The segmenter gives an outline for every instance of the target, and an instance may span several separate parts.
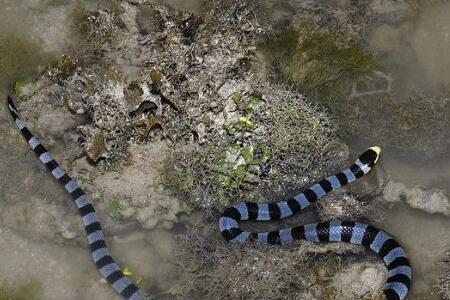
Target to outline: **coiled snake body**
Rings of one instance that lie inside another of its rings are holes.
[[[302,193],[286,201],[271,203],[240,202],[226,209],[219,220],[219,228],[224,238],[229,242],[242,244],[252,241],[261,244],[277,244],[284,245],[290,243],[294,240],[305,240],[317,242],[345,242],[364,246],[378,254],[383,260],[388,270],[388,279],[383,288],[385,299],[390,300],[405,299],[409,290],[411,281],[411,268],[405,252],[401,246],[387,233],[372,226],[361,222],[336,220],[329,222],[316,223],[268,232],[250,232],[241,230],[238,222],[251,220],[262,221],[268,221],[286,218],[301,211],[324,196],[329,192],[352,182],[368,173],[378,160],[380,151],[379,147],[373,147],[365,151],[351,167],[338,174],[328,177],[313,185]]]
[[[251,232],[240,230],[238,222],[250,220],[266,221],[283,219],[301,211],[331,191],[354,181],[358,178],[368,173],[378,159],[379,153],[379,148],[373,147],[364,152],[350,168],[340,173],[322,180],[295,197],[286,201],[275,203],[262,203],[242,202],[226,209],[219,220],[220,231],[227,241],[243,244],[253,240],[261,244],[288,244],[294,240],[302,239],[318,242],[346,242],[365,246],[375,252],[382,258],[388,269],[388,278],[383,290],[386,299],[391,300],[405,298],[409,290],[411,279],[411,268],[404,250],[390,235],[367,224],[361,222],[345,221],[335,221],[311,224],[268,232]],[[88,198],[78,185],[58,164],[47,150],[29,130],[19,115],[11,97],[8,97],[8,108],[17,126],[27,142],[41,161],[47,168],[58,182],[62,184],[73,200],[79,211],[86,233],[92,257],[100,273],[119,295],[128,300],[143,300],[144,297],[136,285],[131,282],[123,273],[108,251],[100,223],[93,207]]]

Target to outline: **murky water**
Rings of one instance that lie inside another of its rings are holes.
[[[404,22],[395,24],[383,24],[373,29],[370,39],[371,47],[380,53],[382,57],[380,61],[384,72],[393,77],[393,92],[399,98],[413,91],[421,91],[437,89],[450,83],[450,62],[447,54],[450,49],[450,4],[444,3],[427,7],[414,16]],[[442,270],[438,267],[438,263],[450,246],[450,218],[436,214],[430,215],[410,208],[404,205],[396,205],[384,212],[383,227],[397,237],[404,245],[407,250],[412,262],[415,277],[411,295],[413,299],[439,299],[431,293],[437,277],[441,274]],[[389,177],[394,180],[402,182],[410,186],[418,185],[429,188],[440,188],[450,194],[450,162],[447,155],[439,155],[428,157],[413,154],[409,157],[398,158],[395,153],[391,153],[383,158],[382,163]],[[405,138],[399,135],[398,140]]]
[[[398,95],[405,94],[413,90],[431,90],[450,83],[450,60],[447,54],[450,49],[450,4],[444,2],[426,8],[413,18],[400,24],[384,24],[374,29],[371,38],[371,46],[385,55],[381,61],[385,69],[394,79],[393,89]],[[450,223],[448,218],[438,215],[425,214],[399,204],[385,213],[384,220],[385,227],[403,242],[412,260],[416,275],[412,295],[422,299],[432,299],[429,293],[433,290],[431,286],[439,274],[437,263],[450,247]],[[395,157],[384,157],[383,164],[392,179],[403,182],[409,185],[419,185],[431,188],[441,188],[450,193],[450,162],[447,156],[428,159],[416,155],[406,160],[399,159]],[[397,138],[402,139],[402,135]]]
[[[371,46],[378,51],[385,54],[382,63],[385,72],[389,72],[394,80],[393,89],[401,95],[415,89],[431,89],[436,86],[450,84],[450,4],[439,4],[425,9],[413,18],[399,24],[384,24],[374,29],[370,38]],[[39,292],[43,299],[118,299],[107,285],[100,280],[86,247],[58,244],[23,237],[15,231],[3,226],[0,232],[0,248],[3,254],[0,259],[1,279],[13,283],[18,283],[35,277],[40,283]],[[0,12],[0,99],[4,99],[13,81],[26,76],[35,76],[71,43],[70,32],[66,25],[64,17],[72,5],[71,1],[30,0],[3,0]],[[399,204],[383,212],[382,223],[383,228],[395,235],[408,251],[414,268],[415,276],[411,299],[431,299],[432,286],[439,274],[435,266],[450,247],[450,219],[439,215],[430,215]],[[0,106],[0,148],[2,155],[0,162],[0,201],[10,203],[19,199],[26,199],[33,193],[66,201],[68,197],[57,184],[44,174],[43,169],[12,126],[4,104]],[[144,232],[136,231],[110,240],[112,251],[136,273],[148,276],[144,281],[153,283],[152,288],[161,291],[170,289],[173,270],[173,236],[166,231]],[[382,164],[389,178],[408,184],[446,189],[450,194],[450,161],[417,157],[406,160],[393,155],[383,157]],[[155,0],[183,9],[195,11],[201,8],[202,1]],[[277,22],[291,14],[283,5],[277,4],[269,16],[270,22]],[[49,20],[59,26],[48,26]]]
[[[1,156],[0,161],[0,198],[2,209],[0,236],[0,248],[2,252],[0,267],[3,271],[0,280],[1,284],[19,289],[29,281],[36,282],[35,299],[120,299],[100,277],[92,260],[85,242],[66,244],[48,234],[49,227],[33,229],[34,235],[28,233],[26,215],[18,216],[26,210],[35,215],[49,208],[44,205],[32,206],[33,199],[59,199],[63,208],[66,204],[70,211],[70,198],[59,185],[47,173],[24,142],[12,123],[4,101],[15,80],[34,78],[41,72],[61,53],[74,45],[67,22],[66,16],[74,2],[70,1],[24,0],[2,0],[0,12],[0,103],[0,147]],[[141,281],[143,287],[163,293],[170,289],[174,270],[173,253],[174,235],[161,229],[150,232],[132,231],[125,234],[106,238],[112,252],[119,258],[119,262],[133,273],[134,280]],[[51,213],[42,212],[42,225],[51,224]],[[23,226],[16,227],[7,222],[9,218],[21,219]],[[14,212],[15,205],[22,206],[24,210]],[[61,139],[56,143],[64,143]],[[95,1],[89,1],[93,6]]]

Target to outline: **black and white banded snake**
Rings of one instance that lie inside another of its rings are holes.
[[[328,222],[316,223],[268,232],[251,232],[240,230],[238,221],[267,221],[283,219],[299,212],[328,193],[354,181],[369,172],[379,158],[380,149],[374,146],[365,151],[351,167],[338,174],[328,177],[313,185],[298,195],[286,201],[271,203],[240,202],[226,209],[219,220],[219,228],[224,238],[229,242],[243,244],[252,241],[261,244],[276,244],[285,245],[300,239],[317,242],[344,242],[362,245],[378,254],[383,260],[388,270],[388,278],[383,290],[386,300],[405,299],[410,288],[412,272],[405,251],[389,234],[365,223],[354,221],[342,221],[336,220]],[[137,286],[130,281],[123,273],[108,251],[99,220],[89,199],[78,185],[58,164],[47,150],[29,130],[19,115],[11,97],[8,97],[8,108],[17,126],[28,143],[40,160],[47,168],[56,180],[61,183],[72,197],[79,211],[86,233],[92,257],[100,273],[114,289],[119,294],[125,299],[132,300],[141,300],[145,298]]]
[[[369,172],[378,160],[381,148],[373,147],[364,152],[351,167],[337,174],[317,182],[300,194],[288,200],[275,203],[263,203],[241,202],[225,210],[219,221],[220,230],[224,238],[229,242],[243,244],[251,241],[261,244],[278,244],[283,245],[288,244],[295,240],[306,240],[316,242],[345,242],[364,246],[376,253],[382,258],[388,270],[388,279],[382,290],[386,300],[405,299],[410,287],[412,274],[410,265],[404,250],[389,234],[363,222],[333,220],[335,221],[316,223],[268,232],[251,232],[240,230],[238,222],[251,220],[262,221],[267,221],[283,219],[299,212],[326,195],[328,193],[354,181]]]
[[[143,300],[144,298],[136,285],[131,282],[123,273],[118,265],[111,256],[108,250],[100,223],[93,206],[88,198],[83,191],[78,185],[58,164],[47,150],[29,130],[26,126],[25,122],[21,119],[11,97],[8,97],[8,106],[10,113],[23,136],[40,160],[47,168],[56,180],[64,186],[67,192],[71,195],[80,215],[86,232],[89,245],[93,259],[102,276],[110,283],[114,290],[121,295],[124,299],[133,300]]]

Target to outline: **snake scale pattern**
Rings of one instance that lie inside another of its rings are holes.
[[[77,207],[83,223],[87,236],[88,243],[91,251],[92,257],[100,273],[114,289],[119,294],[125,299],[130,300],[142,300],[144,299],[137,286],[130,281],[124,274],[109,252],[105,241],[103,232],[100,223],[93,206],[89,199],[78,185],[58,164],[47,150],[29,130],[24,122],[19,115],[11,97],[8,97],[8,108],[13,119],[25,139],[39,159],[48,169],[56,180],[63,185],[65,189],[71,196],[74,202]]]
[[[364,152],[351,167],[338,174],[328,177],[313,185],[298,195],[286,201],[271,203],[240,202],[226,209],[219,220],[219,228],[224,238],[231,243],[244,244],[250,242],[255,242],[259,244],[275,244],[284,245],[289,244],[294,240],[306,240],[316,242],[345,242],[364,246],[377,254],[382,258],[388,270],[388,277],[383,289],[384,298],[388,300],[402,300],[406,298],[410,287],[412,272],[406,253],[400,245],[387,233],[363,222],[333,220],[335,221],[316,223],[268,232],[253,232],[243,231],[239,226],[239,221],[253,220],[258,221],[266,221],[279,220],[293,215],[306,208],[328,193],[354,181],[369,172],[378,160],[380,152],[379,147],[372,147]]]
[[[378,254],[383,260],[388,270],[388,278],[383,290],[386,300],[405,300],[410,287],[412,272],[405,251],[389,234],[370,225],[360,222],[335,220],[330,222],[316,223],[268,232],[251,232],[240,230],[238,222],[251,220],[262,221],[280,220],[296,214],[331,191],[350,183],[368,173],[379,158],[380,148],[372,147],[362,154],[351,167],[340,173],[329,177],[313,185],[302,193],[289,200],[275,203],[262,203],[242,202],[226,209],[220,218],[219,223],[220,230],[224,238],[229,242],[242,244],[253,241],[262,244],[276,244],[285,245],[300,239],[317,242],[345,242],[364,246]],[[78,185],[58,164],[47,150],[30,131],[18,113],[12,98],[8,96],[8,107],[16,125],[31,148],[57,181],[62,184],[73,200],[79,211],[86,233],[92,257],[100,273],[119,295],[128,300],[144,300],[140,289],[126,277],[110,254],[107,247],[99,220],[89,199]]]

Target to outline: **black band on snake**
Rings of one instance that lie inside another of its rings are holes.
[[[94,209],[88,198],[78,185],[58,164],[52,157],[52,156],[33,134],[29,130],[26,126],[25,122],[21,119],[11,97],[8,97],[8,108],[17,126],[26,140],[40,160],[47,168],[56,180],[63,185],[67,192],[71,195],[73,200],[79,211],[87,236],[88,242],[91,252],[94,261],[101,274],[113,288],[113,289],[125,299],[130,300],[142,300],[144,299],[137,286],[130,281],[123,273],[118,265],[111,256],[107,248],[102,229]]]
[[[389,234],[370,225],[355,221],[342,221],[336,220],[329,222],[316,223],[268,232],[253,232],[243,231],[239,226],[239,221],[255,220],[260,221],[267,221],[283,219],[299,212],[328,193],[354,181],[368,173],[378,160],[381,148],[373,147],[365,151],[351,167],[338,174],[328,177],[313,185],[302,193],[286,201],[271,203],[240,202],[226,209],[219,220],[220,231],[225,239],[230,242],[242,244],[250,242],[256,242],[260,244],[276,244],[283,245],[288,244],[295,240],[305,240],[317,242],[345,242],[364,246],[378,254],[383,260],[388,270],[388,277],[383,289],[385,299],[390,300],[405,299],[410,288],[412,273],[410,265],[404,250]]]

